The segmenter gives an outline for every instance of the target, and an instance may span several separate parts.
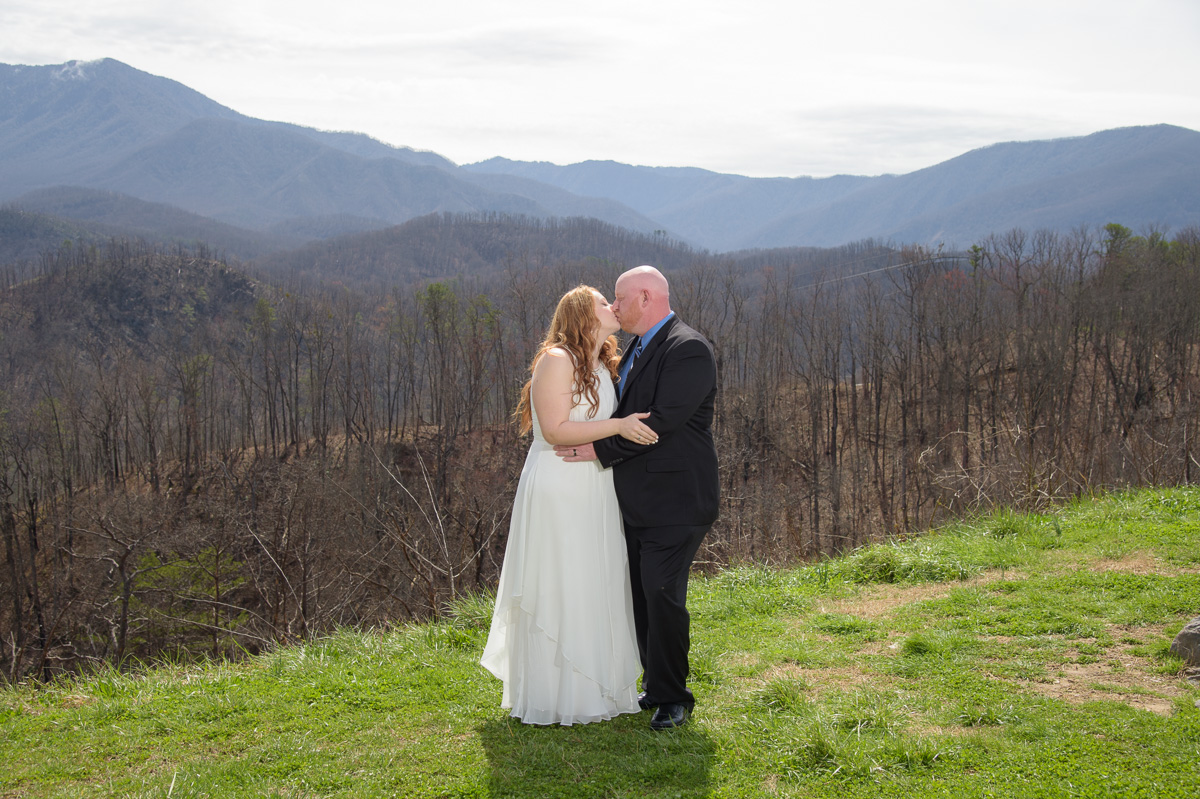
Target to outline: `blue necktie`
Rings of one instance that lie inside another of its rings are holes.
[[[628,380],[628,376],[631,372],[635,362],[643,350],[641,338],[632,353],[620,375],[620,381],[618,385],[619,389],[618,395],[623,394]]]

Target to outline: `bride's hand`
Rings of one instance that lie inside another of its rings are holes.
[[[649,412],[632,414],[621,419],[619,435],[635,443],[647,445],[657,443],[658,435],[649,427],[641,421],[651,415]]]

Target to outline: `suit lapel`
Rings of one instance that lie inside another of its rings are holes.
[[[653,356],[668,336],[678,318],[674,316],[669,320],[643,348],[642,353],[634,363],[627,377],[628,384],[622,391],[621,397],[624,398],[638,376],[646,367]],[[630,357],[635,345],[631,342],[629,353]]]

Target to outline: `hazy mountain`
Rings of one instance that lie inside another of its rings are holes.
[[[537,180],[583,195],[612,198],[655,220],[682,238],[716,250],[728,250],[760,245],[747,234],[785,215],[828,205],[866,186],[888,180],[884,178],[841,176],[825,179],[801,178],[754,178],[713,172],[697,168],[637,167],[610,161],[588,161],[563,167],[545,162],[521,162],[495,158],[462,168],[488,174],[510,174]],[[778,246],[788,246],[810,243],[799,239]],[[761,246],[777,246],[772,242]]]
[[[545,219],[494,214],[446,214],[424,216],[387,229],[312,242],[298,249],[274,253],[256,260],[255,271],[283,285],[297,278],[339,284],[386,294],[391,288],[419,281],[469,275],[491,275],[508,269],[537,269],[571,263],[612,263],[630,267],[647,261],[667,270],[694,263],[699,254],[685,244],[664,236],[638,233],[591,218],[578,217]]]
[[[33,211],[11,207],[0,207],[0,264],[12,264],[35,261],[44,253],[55,250],[66,241],[77,243],[92,243],[104,240],[105,234],[95,226]]]
[[[463,167],[472,171],[520,175],[583,194],[613,198],[656,220],[686,239],[717,250],[798,245],[829,246],[869,238],[966,246],[993,232],[1004,232],[1014,227],[1068,229],[1084,224],[1098,226],[1115,221],[1130,227],[1158,225],[1174,228],[1200,224],[1200,133],[1180,127],[1161,125],[1112,130],[1077,138],[993,145],[904,176],[758,179],[692,169],[633,167],[612,162],[587,162],[566,166],[495,159]]]
[[[286,123],[259,121],[227,108],[174,81],[142,72],[112,59],[47,66],[0,65],[0,151],[5,155],[0,165],[0,200],[49,183],[81,183],[80,179],[197,120],[227,120],[260,128],[296,134],[319,144],[363,158],[393,158],[410,164],[454,168],[450,162],[436,154],[389,146],[362,134],[320,131]]]
[[[77,187],[55,187],[33,191],[16,199],[12,206],[53,217],[87,223],[87,230],[102,237],[126,237],[135,236],[154,242],[204,243],[217,252],[245,259],[251,259],[270,252],[299,246],[313,237],[296,232],[278,231],[263,233],[230,225],[165,204],[149,202],[117,192]],[[348,220],[338,226],[338,233],[354,228]]]
[[[221,119],[198,119],[93,173],[92,183],[145,199],[172,204],[231,224],[261,229],[291,218],[321,217],[337,213],[394,222],[441,210],[468,211],[489,206],[508,213],[537,213],[537,204],[522,197],[496,196],[437,167],[419,166],[390,158],[367,159],[329,147],[290,130]]]
[[[246,117],[177,83],[110,60],[39,67],[0,66],[0,202],[51,187],[83,186],[169,206],[231,226],[206,228],[196,220],[141,208],[130,227],[157,230],[159,239],[220,236],[232,253],[384,228],[432,213],[500,213],[535,218],[589,217],[640,233],[659,233],[711,251],[800,246],[828,247],[866,239],[963,247],[1014,227],[1064,229],[1117,222],[1137,230],[1151,225],[1171,229],[1200,224],[1200,132],[1164,125],[1118,129],[1070,139],[992,145],[904,176],[809,178],[752,178],[691,168],[656,168],[592,161],[565,166],[494,159],[461,167],[431,152],[394,147],[360,134],[322,131]],[[94,221],[62,207],[49,213]],[[271,235],[258,240],[233,228]]]
[[[786,215],[759,230],[752,242],[762,246],[799,238],[820,245],[862,231],[904,242],[946,242],[964,247],[990,234],[1015,228],[1064,230],[1084,225],[1099,227],[1114,221],[1135,229],[1153,225],[1173,229],[1200,224],[1200,133],[1180,127],[1160,125],[1111,130],[1077,138],[993,145],[859,191],[812,213]]]
[[[106,164],[137,151],[140,147],[194,119],[205,117],[236,119],[238,114],[177,83],[134,70],[118,62],[108,60],[85,64],[76,62],[55,66],[0,66],[0,199],[8,199],[35,188],[67,183],[83,183],[99,164]]]
[[[390,225],[429,213],[491,211],[535,216],[586,215],[647,232],[658,225],[611,200],[578,197],[548,185],[463,172],[436,154],[389,146],[359,134],[318,131],[293,125],[252,119],[218,104],[177,83],[110,60],[39,67],[0,66],[0,200],[10,200],[35,189],[71,185],[115,191],[151,202],[164,203],[243,228],[298,231],[329,230],[331,220],[355,220],[352,231]]]

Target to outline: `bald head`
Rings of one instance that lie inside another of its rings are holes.
[[[648,290],[659,293],[663,296],[667,296],[669,292],[667,279],[655,267],[648,265],[642,265],[629,270],[622,274],[617,281],[618,287],[623,284],[631,286],[633,291]]]
[[[670,313],[669,288],[666,278],[654,266],[642,265],[626,271],[617,279],[614,292],[615,298],[612,308],[624,330],[641,336]]]

